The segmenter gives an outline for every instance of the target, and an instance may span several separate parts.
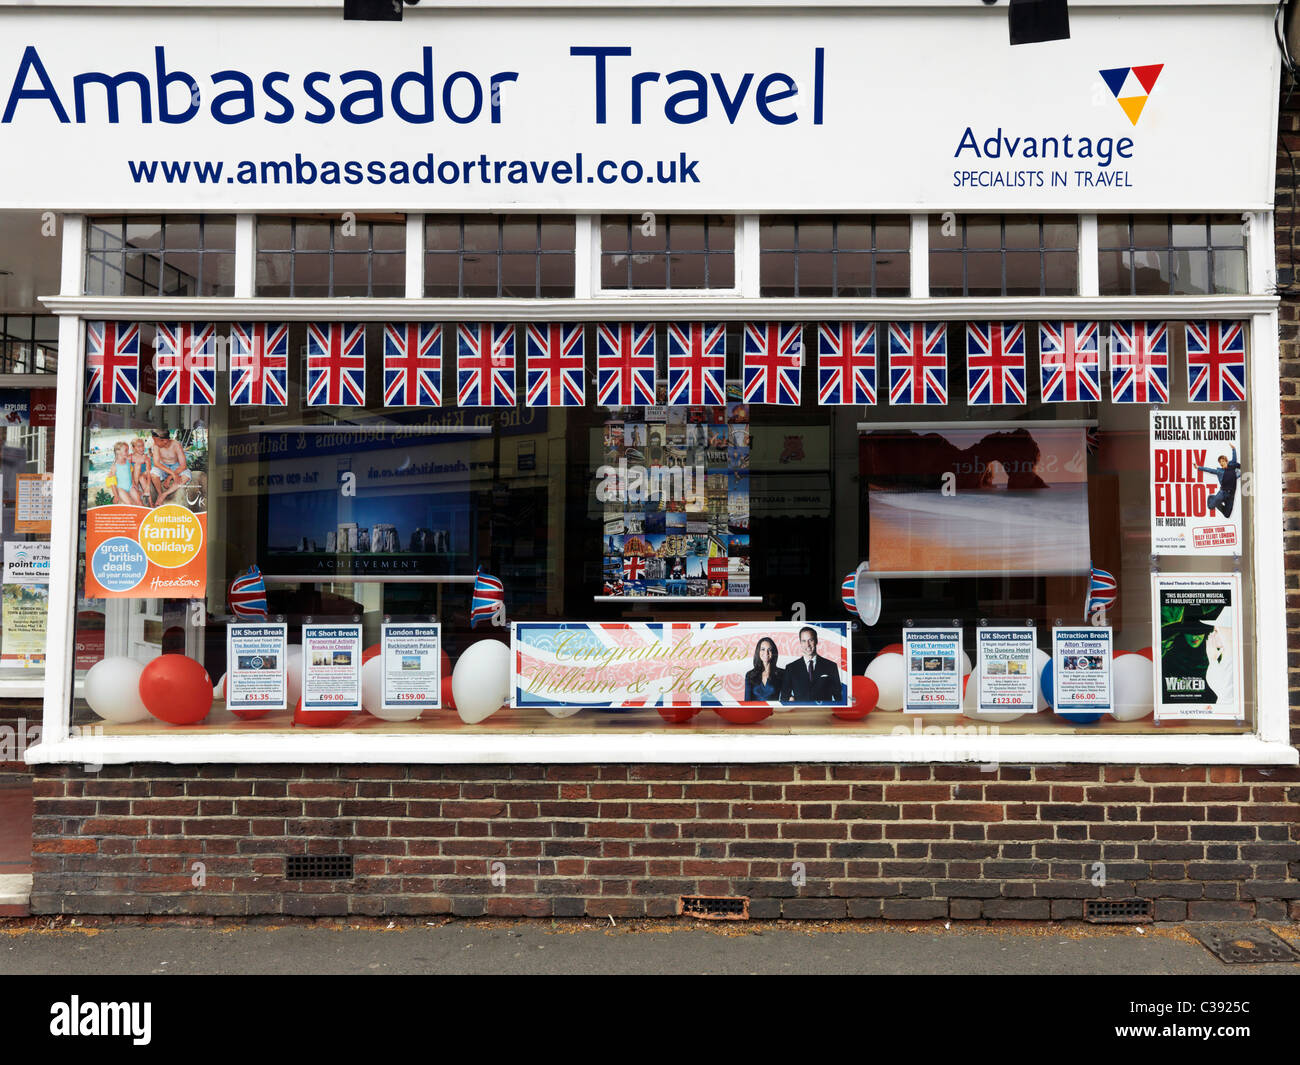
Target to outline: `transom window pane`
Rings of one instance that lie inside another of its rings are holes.
[[[931,216],[929,230],[930,252],[930,295],[938,297],[971,296],[975,297],[1073,295],[1077,293],[1078,223],[1074,216],[1026,215],[946,215]]]
[[[234,292],[234,218],[229,216],[189,215],[166,215],[158,216],[118,216],[91,218],[88,222],[84,288],[86,295],[131,296],[232,296]]]
[[[314,215],[285,218],[258,218],[257,231],[256,293],[260,296],[299,297],[402,297],[405,293],[405,218],[399,215],[346,218]]]
[[[1245,231],[1239,216],[1229,215],[1105,216],[1099,217],[1099,290],[1102,295],[1165,295],[1238,294],[1247,292]]]
[[[532,215],[442,215],[425,217],[425,296],[439,298],[571,298],[575,291],[575,223],[573,217]]]
[[[601,287],[613,290],[646,289],[729,289],[735,287],[735,222],[732,216],[694,216],[647,213],[641,215],[605,216],[601,224]]]
[[[777,216],[760,221],[761,271],[761,295],[768,297],[840,297],[907,296],[910,290],[910,225],[907,217],[876,216],[818,216],[790,217]]]

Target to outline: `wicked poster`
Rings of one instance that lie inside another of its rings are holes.
[[[1167,574],[1153,577],[1153,616],[1155,627],[1155,716],[1157,721],[1184,719],[1240,720],[1243,716],[1242,628],[1243,620],[1239,577],[1233,574]]]

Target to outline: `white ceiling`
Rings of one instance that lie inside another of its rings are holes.
[[[38,297],[57,294],[59,289],[62,235],[61,219],[56,215],[44,216],[42,212],[28,211],[0,211],[0,276],[0,310],[7,312],[43,312]],[[52,227],[55,235],[43,235],[43,227],[47,233]]]

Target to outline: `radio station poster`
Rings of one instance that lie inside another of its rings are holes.
[[[441,678],[441,656],[440,625],[435,623],[385,623],[381,630],[382,692],[382,709],[412,708],[435,709],[440,706]]]
[[[1002,628],[983,626],[976,631],[979,674],[978,710],[985,711],[1021,710],[1032,712],[1037,709],[1037,678],[1033,669],[1036,645],[1036,628],[1023,626]]]
[[[687,716],[692,708],[768,704],[776,712],[802,706],[847,707],[850,682],[850,636],[848,622],[770,622],[636,622],[580,623],[522,622],[512,625],[512,706],[558,710],[588,707],[681,707]]]
[[[50,578],[51,548],[49,543],[44,541],[8,541],[4,543],[3,560],[3,581],[4,585],[17,584],[48,584]]]
[[[1243,614],[1239,578],[1237,574],[1167,574],[1153,577],[1153,604],[1155,663],[1155,720],[1206,719],[1237,721],[1244,717],[1242,651]]]
[[[90,431],[86,545],[86,596],[94,598],[143,598],[188,599],[202,598],[206,591],[206,505],[208,444],[206,428],[198,425],[186,430],[97,428]]]
[[[1113,632],[1110,626],[1053,627],[1053,706],[1059,713],[1082,710],[1108,712],[1113,709],[1112,664],[1113,646]]]
[[[1237,498],[1242,472],[1240,461],[1240,413],[1235,410],[1166,412],[1152,410],[1150,431],[1152,491],[1152,553],[1158,555],[1240,556],[1243,542],[1242,511]]]
[[[287,708],[287,625],[283,623],[233,623],[227,628],[227,650],[226,707],[233,711],[252,709],[278,710]]]
[[[52,505],[52,473],[19,474],[16,479],[14,531],[18,533],[32,533],[49,535],[51,531]]]
[[[904,711],[912,713],[961,713],[963,699],[962,654],[962,628],[930,628],[908,627],[903,630],[904,657],[906,668]]]
[[[361,676],[362,630],[360,624],[304,624],[302,628],[302,707],[304,711],[324,710],[361,709]]]

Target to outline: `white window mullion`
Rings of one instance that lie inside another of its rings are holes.
[[[68,736],[73,689],[74,643],[77,562],[79,550],[80,468],[83,423],[78,402],[78,416],[66,420],[55,435],[51,523],[51,555],[44,697],[42,721],[43,737],[48,741],[60,741]],[[59,395],[81,397],[84,393],[83,323],[77,316],[60,316],[57,385]],[[71,215],[63,217],[62,228],[61,295],[81,295],[86,242],[85,216]]]
[[[235,231],[235,265],[234,294],[236,298],[250,298],[255,295],[256,247],[256,216],[251,214],[240,214],[236,216]]]
[[[575,299],[590,299],[594,293],[597,280],[595,272],[599,263],[598,233],[597,216],[582,214],[575,217],[574,293]]]
[[[1099,290],[1098,217],[1094,214],[1079,215],[1078,240],[1078,296],[1083,297],[1098,297]]]
[[[913,214],[911,218],[910,265],[910,294],[912,298],[929,298],[929,261],[928,218],[927,214]]]
[[[423,298],[424,292],[424,214],[413,213],[406,216],[405,250],[405,297],[409,299]]]
[[[736,230],[738,245],[735,250],[740,286],[740,293],[743,298],[761,298],[761,256],[759,215],[745,215],[740,218]]]

